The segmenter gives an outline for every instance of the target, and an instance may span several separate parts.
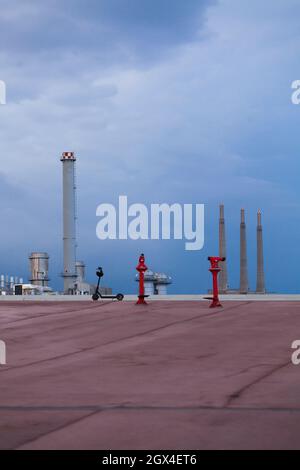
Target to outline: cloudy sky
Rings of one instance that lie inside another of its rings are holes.
[[[7,105],[0,105],[0,197],[1,221],[0,272],[28,277],[28,254],[34,250],[48,251],[51,257],[52,286],[61,288],[62,253],[61,200],[61,164],[59,160],[62,151],[74,150],[77,156],[78,214],[78,257],[87,261],[89,279],[94,279],[94,268],[100,263],[105,269],[105,282],[118,291],[135,292],[134,270],[139,252],[145,251],[150,268],[165,271],[174,277],[172,292],[204,292],[210,285],[207,256],[218,254],[218,204],[224,202],[227,228],[229,278],[231,287],[237,287],[239,278],[239,210],[245,206],[247,226],[250,288],[255,288],[256,243],[255,236],[256,210],[261,208],[263,215],[267,288],[271,291],[294,292],[300,289],[298,261],[300,255],[299,134],[300,107],[291,103],[291,83],[299,78],[300,12],[298,0],[123,0],[0,0],[0,77],[7,85]],[[120,194],[128,195],[129,203],[205,203],[205,248],[197,252],[185,252],[184,241],[101,241],[96,238],[96,207],[103,202],[116,203]]]

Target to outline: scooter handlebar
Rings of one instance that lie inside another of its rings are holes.
[[[101,278],[101,277],[105,276],[104,275],[102,267],[98,267],[97,271],[96,272],[97,277]]]

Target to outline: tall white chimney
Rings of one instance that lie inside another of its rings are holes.
[[[62,275],[64,279],[64,294],[73,294],[74,286],[76,279],[76,265],[75,267],[76,259],[76,198],[75,175],[75,164],[76,158],[74,152],[63,152],[61,159],[63,166],[63,271]]]

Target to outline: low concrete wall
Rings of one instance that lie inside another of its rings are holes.
[[[81,301],[89,302],[93,302],[91,296],[54,295],[42,295],[10,296],[0,296],[0,302],[32,301],[40,302],[43,301],[53,301],[60,302],[64,301],[83,302]],[[242,295],[236,294],[231,294],[227,295],[220,295],[220,299],[223,301],[295,301],[300,301],[300,294],[248,294]],[[182,294],[180,295],[157,295],[149,297],[148,301],[202,301],[209,302],[204,297],[212,297],[208,294],[194,295],[186,295]],[[137,295],[125,295],[124,301],[137,301]],[[100,298],[99,302],[101,302]]]

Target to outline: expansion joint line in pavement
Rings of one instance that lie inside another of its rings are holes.
[[[226,403],[225,407],[229,407],[234,401],[240,398],[241,398],[242,394],[247,391],[252,387],[258,384],[263,380],[267,378],[275,373],[280,370],[292,364],[290,360],[284,364],[278,365],[269,371],[261,375],[261,376],[247,384],[235,392],[230,395]]]
[[[93,405],[69,406],[0,406],[0,411],[27,411],[31,412],[35,411],[40,412],[48,412],[52,411],[56,412],[67,411],[86,411],[87,413],[80,417],[69,421],[58,427],[41,434],[21,444],[16,448],[25,446],[49,435],[60,431],[100,413],[107,412],[121,411],[130,412],[139,411],[184,412],[194,412],[199,411],[210,412],[223,412],[227,413],[238,412],[258,412],[263,413],[267,412],[284,413],[300,413],[300,409],[296,408],[252,407],[240,407],[218,406],[164,406],[154,405],[150,406],[144,405],[126,405],[113,405],[109,406]]]
[[[274,407],[270,407],[264,406],[260,407],[252,406],[233,406],[193,405],[177,405],[179,406],[173,405],[127,405],[122,404],[118,405],[54,405],[6,405],[0,405],[0,411],[11,412],[19,411],[20,412],[60,412],[64,411],[77,412],[91,412],[83,417],[78,418],[81,420],[91,415],[104,412],[125,411],[170,411],[174,412],[191,411],[207,411],[240,412],[291,412],[300,413],[300,408]]]
[[[198,319],[201,320],[204,318],[210,317],[222,314],[225,310],[226,312],[237,308],[242,304],[238,304],[230,307],[226,309],[219,310],[202,315],[197,315],[190,318],[169,323],[160,327],[151,329],[144,332],[139,333],[108,342],[100,346],[101,347],[109,346],[109,345],[124,341],[149,334],[165,329],[178,324],[185,323]],[[29,363],[14,367],[4,367],[0,372],[4,373],[5,371],[9,371],[32,366],[43,363],[64,358],[93,350],[99,348],[100,345],[87,348],[83,348],[79,350],[68,353],[50,358],[46,358],[42,360]],[[252,300],[246,303],[252,303]]]
[[[29,363],[18,366],[12,367],[6,367],[2,368],[0,372],[4,373],[4,372],[18,369],[32,366],[43,363],[61,359],[97,349],[100,347],[110,346],[110,345],[119,343],[120,342],[151,334],[156,332],[182,323],[186,323],[190,321],[197,320],[201,320],[205,318],[214,316],[222,314],[223,310],[229,311],[235,309],[242,304],[238,304],[226,309],[220,310],[202,315],[197,315],[187,319],[175,321],[167,324],[160,327],[155,328],[139,333],[108,342],[101,345],[94,346],[89,348],[82,348],[79,350],[49,358],[46,358],[42,360]],[[252,303],[251,301],[246,303]]]
[[[45,318],[50,316],[52,317],[56,315],[62,316],[63,314],[67,314],[74,313],[74,308],[71,310],[65,310],[57,312],[58,311],[43,314],[39,314],[28,317],[22,318],[8,322],[7,325],[12,325],[19,322],[23,321],[24,322],[29,320],[41,318]],[[108,302],[99,303],[99,304],[87,307],[80,309],[75,310],[75,313],[79,313],[82,310],[86,311],[87,310],[96,310],[100,307],[106,306],[110,304],[115,303],[114,301],[106,301]]]

